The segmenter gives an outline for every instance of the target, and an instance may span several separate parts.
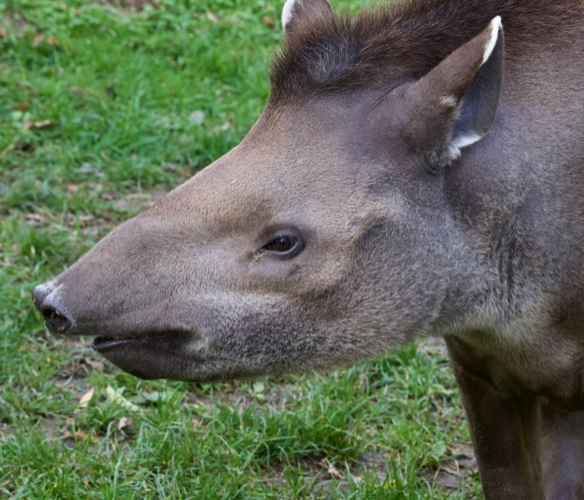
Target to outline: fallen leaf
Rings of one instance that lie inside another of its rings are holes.
[[[106,396],[113,402],[118,404],[123,407],[132,411],[141,412],[141,409],[136,405],[132,403],[122,396],[120,392],[116,391],[115,389],[108,385],[105,390]]]
[[[329,460],[326,459],[321,462],[324,466],[328,467],[327,468],[327,472],[332,476],[337,478],[338,479],[345,479],[343,475],[333,466]]]
[[[73,93],[82,94],[84,91],[85,90],[81,87],[79,86],[73,86],[69,88],[69,91]]]
[[[210,12],[207,12],[207,18],[213,22],[217,24],[220,23],[220,19],[217,15]]]
[[[90,440],[94,443],[98,443],[99,441],[93,433],[89,434],[88,432],[81,429],[78,429],[73,433],[65,429],[64,433],[65,437],[70,438],[81,441]]]
[[[61,45],[61,43],[56,39],[52,36],[48,36],[50,37],[47,37],[46,42],[49,44],[57,46]]]
[[[261,23],[268,26],[273,28],[275,25],[275,21],[273,16],[266,16],[262,18],[261,19]]]
[[[25,219],[30,225],[37,226],[45,222],[45,216],[35,213],[30,213],[25,215]]]
[[[33,42],[33,47],[38,47],[43,40],[43,38],[44,38],[42,34],[37,33],[34,37]]]
[[[30,130],[34,123],[34,119],[30,118],[23,122],[21,128],[25,130]]]
[[[119,431],[120,431],[124,428],[129,427],[134,425],[133,419],[130,417],[122,417],[119,421],[117,425],[118,432]]]
[[[460,474],[460,468],[457,461],[454,461],[454,466],[451,467],[451,466],[443,464],[440,465],[440,468],[438,472],[444,471],[446,473],[451,475],[455,475],[455,476]]]
[[[0,253],[4,253],[5,252],[5,248],[4,246],[0,244]]]
[[[85,408],[87,407],[89,402],[92,398],[94,394],[94,389],[92,388],[84,394],[79,400],[78,409]]]
[[[193,425],[193,429],[196,430],[201,426],[201,421],[195,417],[193,417],[192,420]]]
[[[0,36],[4,37],[8,37],[8,33],[7,32],[4,28],[0,27]]]
[[[39,122],[34,122],[35,129],[36,128],[51,128],[55,126],[55,123],[54,123],[47,119],[48,120],[37,121]]]

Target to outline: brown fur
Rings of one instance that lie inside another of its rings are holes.
[[[331,93],[346,92],[367,88],[382,88],[404,79],[421,77],[456,49],[482,31],[494,16],[501,15],[505,29],[507,58],[514,58],[533,51],[538,45],[554,46],[569,43],[584,14],[584,0],[466,0],[462,1],[442,0],[414,0],[375,8],[363,9],[355,19],[347,15],[336,16],[332,25],[321,18],[288,40],[281,54],[275,58],[270,76],[272,90],[270,102],[274,107],[282,101]]]

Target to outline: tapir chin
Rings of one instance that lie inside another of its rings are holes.
[[[267,107],[242,142],[144,213],[122,224],[61,275],[35,289],[32,296],[52,332],[94,337],[93,348],[121,368],[139,377],[205,381],[319,369],[380,355],[415,338],[431,335],[444,336],[469,421],[486,499],[584,499],[584,101],[584,0],[416,0],[362,11],[356,18],[334,14],[328,0],[287,0],[282,18],[286,41],[271,68],[271,92]]]

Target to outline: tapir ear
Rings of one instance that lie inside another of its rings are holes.
[[[497,15],[484,31],[451,54],[426,75],[408,89],[404,97],[410,124],[404,123],[408,140],[415,150],[424,154],[431,167],[436,170],[449,164],[460,156],[461,149],[478,141],[486,134],[493,122],[496,114],[503,74],[504,46],[501,18]]]
[[[287,38],[305,30],[316,23],[332,23],[333,19],[333,13],[332,8],[328,0],[287,0],[283,8],[282,17],[282,25]]]

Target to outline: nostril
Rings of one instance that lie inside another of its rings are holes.
[[[56,280],[53,280],[46,283],[39,285],[35,287],[32,293],[32,299],[36,308],[40,311],[42,311],[42,305],[45,299],[55,290],[56,286]]]
[[[72,321],[53,307],[43,307],[41,310],[44,316],[45,323],[49,330],[54,333],[64,333],[72,326]]]

